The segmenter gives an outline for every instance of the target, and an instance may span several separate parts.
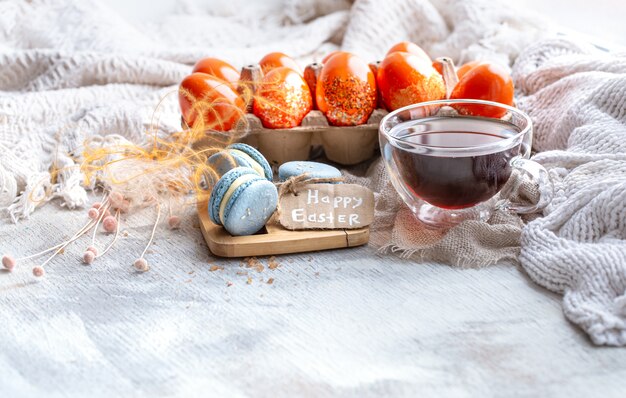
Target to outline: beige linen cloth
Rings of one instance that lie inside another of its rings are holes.
[[[494,1],[416,0],[373,1],[287,0],[270,4],[256,4],[233,1],[209,8],[191,1],[182,2],[174,13],[159,23],[131,23],[119,18],[102,4],[93,2],[55,2],[43,0],[31,2],[11,1],[0,3],[0,178],[0,207],[13,222],[28,217],[39,205],[27,198],[56,199],[69,208],[84,206],[88,199],[78,170],[68,172],[51,182],[48,171],[51,165],[71,166],[77,159],[84,138],[115,133],[140,144],[145,138],[143,132],[152,124],[155,105],[166,96],[157,113],[159,134],[166,135],[178,129],[179,115],[175,94],[176,86],[197,59],[208,55],[223,58],[238,66],[256,61],[268,51],[284,51],[306,63],[340,47],[369,60],[380,59],[388,47],[399,40],[413,40],[434,56],[449,55],[458,63],[476,59],[496,61],[511,66],[517,89],[517,102],[535,121],[535,159],[549,168],[556,187],[556,197],[543,216],[524,225],[518,217],[502,212],[495,214],[490,223],[467,222],[447,232],[427,231],[414,222],[392,188],[380,162],[375,163],[366,171],[350,170],[352,180],[370,186],[376,193],[376,226],[371,243],[409,257],[463,266],[481,266],[504,261],[518,261],[535,282],[564,296],[564,310],[569,319],[584,329],[596,344],[626,345],[626,101],[626,55],[602,51],[566,40],[539,40],[552,36],[541,19],[510,6],[494,7]]]

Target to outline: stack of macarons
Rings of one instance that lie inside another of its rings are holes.
[[[237,143],[229,146],[223,150],[213,155],[208,159],[208,163],[220,177],[213,189],[210,196],[208,208],[210,218],[215,224],[223,226],[231,235],[251,235],[261,230],[278,206],[278,191],[272,182],[273,173],[269,164],[262,154],[252,147],[242,143]]]
[[[208,209],[210,218],[216,225],[222,225],[231,235],[250,235],[260,231],[277,208],[278,200],[278,193],[274,184],[266,178],[259,176],[254,169],[247,167],[237,167],[225,173],[215,186],[211,194]]]
[[[220,177],[230,170],[236,167],[248,167],[253,169],[261,176],[271,181],[273,177],[272,169],[268,162],[260,152],[254,148],[246,144],[240,143],[229,145],[223,150],[214,154],[208,158],[208,163],[216,172]]]

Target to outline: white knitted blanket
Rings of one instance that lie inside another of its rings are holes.
[[[459,63],[472,59],[488,59],[512,65],[519,93],[518,106],[530,113],[536,124],[535,142],[539,160],[551,169],[558,187],[555,201],[546,211],[547,217],[531,222],[523,232],[521,264],[538,284],[565,295],[564,306],[567,317],[583,328],[597,344],[626,345],[626,184],[625,131],[626,57],[583,48],[566,41],[546,41],[527,47],[548,34],[539,18],[508,6],[493,7],[493,1],[361,0],[355,2],[345,1],[284,0],[282,4],[265,5],[231,1],[217,9],[207,9],[193,2],[183,2],[175,14],[158,23],[131,25],[97,2],[14,1],[0,2],[0,205],[14,221],[28,217],[37,206],[54,197],[67,207],[83,206],[87,200],[79,172],[67,172],[51,182],[47,171],[52,164],[72,165],[85,137],[115,133],[140,143],[147,127],[154,124],[164,135],[178,129],[179,117],[175,93],[176,85],[199,57],[212,56],[226,59],[238,66],[258,60],[264,53],[281,50],[307,63],[340,46],[369,60],[379,59],[390,45],[400,40],[412,40],[423,46],[432,56],[449,55]],[[398,203],[382,204],[389,211]]]
[[[525,50],[517,59],[513,70],[519,97],[518,106],[528,112],[535,122],[535,149],[541,152],[534,158],[549,169],[555,183],[556,196],[543,217],[529,223],[523,230],[520,262],[532,279],[542,286],[564,295],[563,305],[566,316],[585,330],[596,344],[626,345],[626,53],[608,54],[593,48],[561,40],[540,43]]]

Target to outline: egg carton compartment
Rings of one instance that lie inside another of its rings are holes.
[[[232,132],[221,133],[213,131],[207,132],[207,136],[224,135],[232,135],[240,137],[236,141],[246,143],[258,149],[272,165],[280,165],[288,161],[301,160],[310,160],[313,148],[322,148],[330,161],[343,165],[354,165],[370,159],[376,154],[379,147],[378,133],[379,123],[388,112],[383,109],[376,109],[372,113],[366,124],[355,126],[331,126],[322,112],[315,110],[309,112],[303,120],[300,126],[288,129],[272,129],[264,128],[259,118],[253,114],[249,113],[245,115],[245,120],[241,120]],[[205,144],[202,139],[195,143],[195,147],[201,148],[209,142],[214,143],[214,139],[208,140]],[[182,120],[182,128],[188,128]]]
[[[372,113],[366,124],[355,126],[330,126],[326,118],[320,111],[314,110],[309,112],[302,122],[301,126],[288,129],[270,129],[264,128],[259,118],[252,114],[246,114],[245,121],[241,121],[236,129],[244,133],[242,141],[257,148],[267,159],[272,165],[279,165],[289,161],[298,160],[306,160],[310,158],[312,148],[320,146],[329,160],[342,165],[353,165],[369,159],[374,156],[378,148],[378,129],[380,120],[388,113],[384,110],[378,109]]]

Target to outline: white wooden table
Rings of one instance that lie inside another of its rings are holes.
[[[11,274],[0,272],[0,397],[109,397],[113,396],[248,397],[336,396],[349,397],[407,396],[462,397],[626,397],[626,349],[594,347],[583,333],[565,320],[560,308],[560,298],[533,284],[517,267],[504,264],[480,270],[461,270],[443,265],[415,263],[377,254],[371,247],[278,257],[279,267],[270,271],[267,258],[260,259],[266,268],[260,272],[240,266],[239,260],[220,260],[209,256],[198,229],[189,220],[184,232],[161,231],[148,257],[153,269],[145,274],[135,273],[130,265],[145,242],[151,226],[136,221],[113,253],[90,266],[80,265],[84,242],[70,248],[48,268],[47,277],[36,281],[30,274],[31,263]],[[0,223],[0,251],[20,254],[23,247],[37,249],[84,221],[84,212],[67,212],[53,203],[35,213],[33,219],[17,226]],[[210,271],[212,265],[224,266],[223,270]]]

